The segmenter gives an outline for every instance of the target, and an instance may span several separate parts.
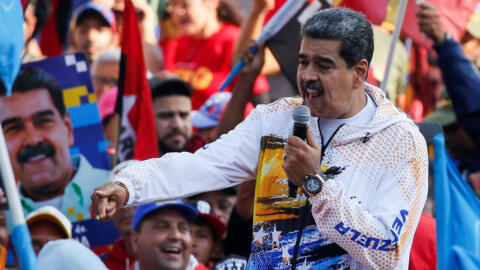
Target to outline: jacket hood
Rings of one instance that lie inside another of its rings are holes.
[[[406,114],[396,107],[386,96],[384,91],[379,88],[365,82],[365,91],[374,101],[377,107],[372,120],[366,125],[359,125],[352,123],[345,124],[334,137],[333,140],[344,143],[350,141],[357,140],[361,138],[369,137],[383,130],[392,125],[400,123],[413,126],[418,129],[412,120],[408,118]],[[309,125],[312,127],[316,127],[312,129],[313,135],[320,136],[317,117],[311,117]]]

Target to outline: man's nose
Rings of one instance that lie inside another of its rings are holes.
[[[98,30],[94,28],[90,28],[87,33],[87,39],[91,41],[96,40],[97,36],[99,31]]]
[[[173,228],[170,233],[169,236],[170,240],[181,240],[183,236],[183,234],[180,230],[179,228]]]
[[[35,145],[42,141],[43,141],[43,137],[40,132],[36,129],[34,125],[30,123],[27,123],[25,126],[24,140],[24,144],[29,145]]]
[[[302,80],[305,81],[317,81],[318,79],[317,73],[312,66],[314,65],[310,65],[306,67],[302,74]]]
[[[180,115],[177,114],[173,116],[171,122],[171,126],[177,128],[181,127],[183,122],[182,117],[181,119]]]

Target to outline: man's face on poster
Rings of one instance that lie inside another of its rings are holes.
[[[33,198],[44,199],[52,198],[63,193],[64,187],[72,177],[73,171],[69,151],[69,146],[73,145],[73,128],[68,114],[62,117],[54,105],[47,89],[41,88],[20,93],[14,91],[9,99],[4,96],[0,97],[0,119],[15,177],[19,180],[26,195]]]

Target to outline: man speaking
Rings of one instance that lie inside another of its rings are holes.
[[[159,159],[151,159],[127,168],[119,173],[115,183],[109,183],[97,189],[92,196],[92,210],[102,220],[109,219],[120,206],[185,197],[201,192],[229,187],[256,176],[256,187],[252,245],[248,269],[311,269],[408,269],[408,259],[413,236],[426,198],[427,186],[427,156],[426,143],[415,125],[386,98],[382,90],[365,83],[373,48],[372,27],[363,15],[348,9],[334,8],[320,11],[307,20],[302,29],[297,81],[303,99],[283,98],[271,104],[259,106],[234,130],[195,154],[185,153],[168,154]],[[309,120],[306,141],[292,135],[293,129],[292,111],[303,102],[309,108],[312,116]],[[289,180],[298,187],[296,196],[289,196]]]

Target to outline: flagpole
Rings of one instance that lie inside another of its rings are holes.
[[[11,231],[11,238],[14,249],[15,248],[19,261],[20,269],[32,270],[37,269],[37,265],[35,253],[34,253],[28,228],[26,224],[24,215],[15,181],[14,175],[12,170],[3,131],[0,127],[0,169],[4,187],[8,202],[10,212],[13,222],[13,228]]]
[[[401,0],[398,11],[395,21],[394,31],[392,37],[390,44],[386,66],[386,69],[384,74],[383,79],[379,87],[385,91],[386,91],[386,89],[388,82],[392,64],[397,41],[399,37],[403,23],[404,17],[406,10],[408,0]]]

